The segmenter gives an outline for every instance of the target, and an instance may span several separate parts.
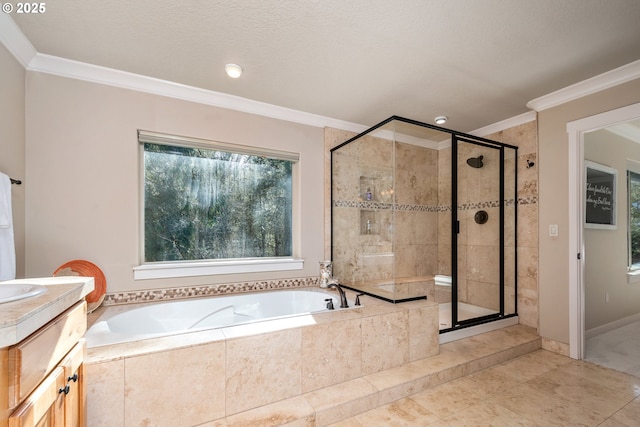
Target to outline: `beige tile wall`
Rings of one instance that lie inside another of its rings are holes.
[[[517,245],[518,295],[517,300],[520,323],[534,328],[538,328],[538,184],[538,167],[537,163],[538,143],[538,134],[537,121],[532,121],[486,136],[487,138],[517,146],[518,150],[517,168],[518,178],[518,200]],[[532,167],[528,167],[527,160],[537,164]]]
[[[354,284],[373,280],[393,278],[394,265],[386,254],[392,253],[393,233],[392,227],[394,223],[390,207],[393,200],[393,146],[391,141],[370,136],[366,136],[345,146],[334,153],[333,175],[340,178],[333,180],[333,198],[342,202],[335,208],[334,232],[337,237],[334,241],[334,255],[333,273],[343,284]],[[366,193],[369,189],[371,193],[371,200],[367,200]]]
[[[344,284],[358,285],[377,280],[412,278],[433,275],[437,268],[437,243],[438,155],[437,150],[366,136],[343,147],[334,153],[333,175],[334,219],[334,275]],[[328,130],[329,145],[335,141],[335,132]],[[373,200],[366,200],[366,190],[371,190]],[[395,281],[395,289],[403,286],[402,281]],[[428,289],[428,294],[433,296],[433,289]]]

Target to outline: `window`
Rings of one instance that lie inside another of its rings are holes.
[[[627,171],[628,193],[628,239],[629,259],[628,263],[630,271],[640,269],[640,174],[629,170]]]
[[[226,274],[231,261],[268,260],[289,259],[293,257],[293,199],[292,182],[298,154],[192,139],[139,131],[139,140],[142,146],[144,179],[143,263],[159,263],[196,262],[200,272],[204,262],[224,262]],[[187,273],[166,275],[167,271],[152,277],[175,277],[185,275],[201,275],[191,268]],[[213,274],[210,269],[200,274]],[[147,270],[144,265],[136,270]],[[258,266],[258,271],[267,271]]]

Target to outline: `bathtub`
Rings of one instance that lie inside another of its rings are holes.
[[[287,290],[187,299],[176,301],[136,304],[107,307],[85,334],[89,348],[178,334],[225,327],[262,321],[329,311],[326,307],[328,299],[332,299],[335,310],[341,310],[338,296],[332,293],[316,290]],[[348,306],[353,307],[351,300]]]

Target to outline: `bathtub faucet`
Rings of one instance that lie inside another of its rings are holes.
[[[349,308],[345,292],[344,291],[340,285],[336,283],[331,283],[326,287],[331,288],[335,288],[339,292],[340,298],[340,308]]]

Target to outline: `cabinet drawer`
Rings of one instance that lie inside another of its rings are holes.
[[[86,330],[86,302],[81,301],[66,311],[42,328],[23,341],[9,348],[9,404],[10,408],[17,406],[47,375],[83,336]]]

